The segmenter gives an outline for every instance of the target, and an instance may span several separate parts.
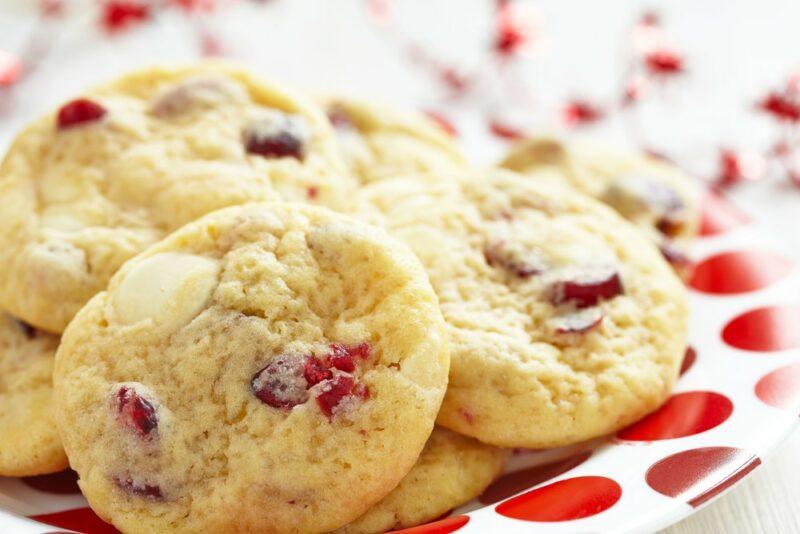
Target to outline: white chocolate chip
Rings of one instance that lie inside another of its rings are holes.
[[[49,206],[41,213],[40,220],[42,227],[46,229],[55,230],[66,232],[73,232],[78,231],[89,226],[73,210],[60,206]]]
[[[620,176],[610,184],[603,195],[602,200],[613,207],[626,218],[633,218],[643,214],[649,214],[655,217],[660,217],[671,211],[683,208],[683,202],[676,192],[667,184],[655,178],[632,173]]]
[[[32,245],[29,250],[32,272],[37,273],[40,279],[49,284],[75,283],[75,281],[84,278],[87,272],[87,258],[85,252],[71,243],[58,239],[51,239],[44,242]]]
[[[185,113],[193,108],[208,108],[227,101],[244,101],[248,98],[242,86],[228,79],[218,76],[197,76],[188,78],[169,88],[154,99],[151,106],[151,111],[155,116],[163,118],[175,116]]]
[[[135,264],[112,294],[111,299],[117,317],[122,323],[130,324],[149,319],[161,326],[176,328],[186,324],[202,311],[208,301],[215,286],[220,268],[216,261],[197,255],[170,252],[157,254]]]

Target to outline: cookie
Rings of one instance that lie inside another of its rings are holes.
[[[0,311],[0,476],[29,476],[56,472],[67,468],[68,462],[55,427],[52,406],[52,374],[54,357],[59,340],[56,336],[39,331]]]
[[[318,532],[336,529],[353,520],[390,492],[413,466],[429,435],[446,387],[449,359],[443,319],[434,293],[420,263],[407,248],[378,229],[319,207],[271,202],[220,210],[184,227],[125,264],[102,291],[83,308],[65,331],[56,359],[54,378],[57,423],[72,466],[80,475],[80,486],[95,512],[125,532]]]
[[[124,262],[167,233],[215,209],[256,200],[288,199],[333,204],[340,201],[351,184],[338,172],[344,169],[328,123],[321,111],[285,90],[264,83],[243,71],[213,63],[190,67],[147,69],[90,90],[30,125],[17,137],[0,168],[0,203],[3,207],[4,223],[0,229],[0,271],[7,275],[0,280],[0,306],[34,326],[59,334],[76,312],[93,295],[104,288],[111,275]]]
[[[510,169],[544,179],[553,179],[556,170],[555,179],[604,202],[641,228],[657,242],[665,257],[680,271],[687,268],[689,261],[686,254],[687,242],[697,234],[699,226],[697,192],[691,178],[674,166],[651,157],[636,155],[586,141],[568,142],[541,135],[522,141],[512,148],[500,165]]]
[[[393,491],[354,522],[336,531],[340,534],[376,534],[406,528],[435,520],[455,508],[477,497],[501,473],[510,454],[509,450],[490,446],[438,426],[433,432],[415,466]]]
[[[437,423],[495,446],[540,448],[567,445],[616,431],[657,408],[669,395],[685,350],[687,306],[685,289],[649,239],[605,205],[563,186],[535,181],[508,171],[491,170],[433,180],[427,177],[405,177],[364,188],[364,217],[386,226],[392,234],[410,245],[427,269],[449,328],[452,362],[448,389]]]
[[[399,110],[387,105],[340,97],[328,97],[317,99],[325,110],[334,129],[341,152],[352,174],[363,183],[368,183],[403,173],[422,171],[446,170],[452,167],[464,167],[468,164],[450,135],[432,120],[419,113]]]

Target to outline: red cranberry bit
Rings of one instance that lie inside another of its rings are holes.
[[[604,312],[599,308],[595,307],[591,307],[582,310],[578,310],[554,317],[550,321],[551,326],[555,332],[559,334],[580,333],[584,333],[600,325],[604,317]]]
[[[334,104],[329,107],[327,114],[329,120],[334,128],[341,130],[355,130],[357,129],[355,124],[351,117],[344,107],[338,104]]]
[[[475,416],[473,412],[463,407],[459,407],[458,410],[459,415],[470,425],[473,425],[475,422]]]
[[[307,356],[304,367],[304,377],[307,383],[307,388],[325,380],[332,378],[333,374],[319,359],[313,356]]]
[[[334,343],[329,346],[329,351],[326,357],[326,361],[328,365],[342,371],[351,373],[355,371],[356,367],[356,357],[365,360],[370,357],[370,347],[368,343],[363,343],[353,346],[347,346],[340,343]]]
[[[63,105],[59,110],[57,116],[57,123],[58,129],[66,129],[90,122],[98,121],[106,115],[107,111],[103,106],[91,100],[84,98],[78,98]]]
[[[494,267],[503,269],[520,278],[527,278],[534,275],[540,274],[546,269],[542,261],[534,257],[526,258],[518,257],[501,242],[496,242],[486,247],[484,251],[484,256],[488,265]]]
[[[673,188],[665,184],[655,181],[647,181],[644,185],[644,200],[651,208],[655,212],[662,215],[662,220],[666,220],[665,224],[673,223],[678,221],[683,222],[685,206],[683,200]]]
[[[12,318],[14,322],[17,326],[20,329],[27,339],[34,339],[38,334],[38,330],[34,327],[27,323],[21,320],[16,318]]]
[[[664,236],[673,237],[681,233],[686,225],[686,219],[684,210],[681,209],[676,211],[670,211],[663,215],[656,223],[656,227]]]
[[[158,422],[156,412],[152,402],[142,396],[131,387],[125,386],[121,386],[117,392],[117,405],[118,419],[124,426],[137,434],[140,438],[149,439],[157,428]]]
[[[275,408],[288,409],[305,402],[308,398],[307,388],[309,384],[305,376],[307,359],[300,356],[279,356],[255,374],[251,381],[251,388],[256,397],[266,404]]]
[[[135,495],[148,498],[155,500],[159,500],[163,499],[163,493],[158,485],[142,484],[136,483],[129,477],[124,478],[114,477],[115,484],[122,490]]]
[[[316,401],[322,412],[329,418],[333,416],[342,402],[352,397],[367,398],[369,394],[367,388],[362,385],[357,385],[353,376],[346,374],[339,374],[322,384],[321,391],[317,394]]]
[[[694,265],[690,258],[678,247],[673,242],[665,241],[659,245],[659,250],[667,262],[674,268],[683,280],[688,280],[693,270]]]
[[[573,304],[579,308],[583,308],[595,305],[602,300],[613,298],[625,292],[618,271],[612,267],[593,267],[569,279],[557,280],[549,285],[547,292],[548,298],[553,305],[559,305],[567,303]]]
[[[266,115],[252,122],[245,128],[244,137],[246,148],[249,153],[268,158],[292,157],[299,160],[303,159],[307,135],[305,123],[301,117],[293,116],[278,112],[274,112]]]

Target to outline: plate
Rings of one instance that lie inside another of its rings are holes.
[[[540,451],[516,450],[504,475],[494,482],[479,498],[432,523],[403,531],[410,533],[534,532],[538,533],[651,532],[676,522],[723,494],[759,467],[764,456],[795,428],[800,410],[800,306],[788,296],[800,294],[800,272],[789,257],[781,253],[747,217],[712,192],[704,202],[702,233],[695,246],[694,257],[699,259],[691,283],[690,339],[677,386],[668,402],[658,411],[613,436],[566,448]],[[68,472],[24,479],[0,478],[0,532],[45,533],[63,529],[95,534],[117,531],[100,520],[88,507],[77,487],[74,473]]]

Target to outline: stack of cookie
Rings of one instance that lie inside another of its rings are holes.
[[[476,497],[502,470],[511,448],[562,447],[614,432],[659,407],[676,380],[685,344],[687,308],[684,288],[665,257],[681,272],[687,264],[683,250],[696,229],[696,211],[688,179],[664,164],[549,138],[534,138],[514,148],[498,169],[473,169],[447,134],[425,118],[338,97],[309,100],[228,65],[143,70],[88,91],[21,131],[0,168],[0,309],[0,476],[26,476],[73,468],[93,510],[124,532],[381,532],[425,523]]]

